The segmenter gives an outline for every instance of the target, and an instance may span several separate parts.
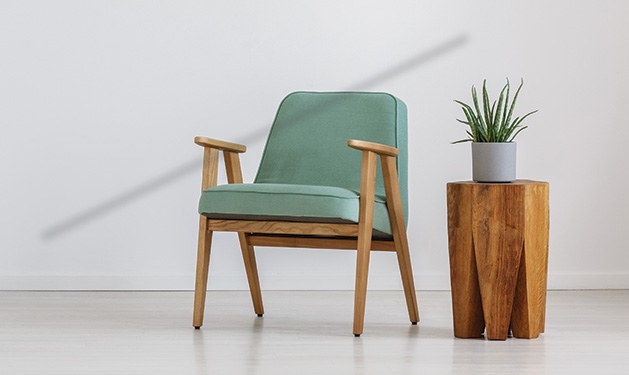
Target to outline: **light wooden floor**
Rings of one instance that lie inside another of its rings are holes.
[[[352,292],[269,292],[264,292],[266,313],[262,319],[254,315],[247,292],[209,292],[205,326],[197,332],[191,326],[192,292],[0,292],[0,374],[342,374],[629,374],[629,291],[551,291],[548,296],[546,333],[534,340],[510,339],[506,341],[463,340],[452,337],[450,292],[418,292],[422,320],[417,327],[408,323],[402,292],[369,291],[364,336],[355,339],[352,334]]]

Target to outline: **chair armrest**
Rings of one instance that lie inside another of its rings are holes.
[[[405,236],[405,222],[396,162],[396,158],[399,154],[399,149],[386,145],[372,142],[357,140],[348,140],[348,146],[358,150],[362,151],[362,161],[360,195],[361,197],[361,211],[363,208],[363,196],[371,202],[374,198],[376,179],[376,155],[379,155],[383,174],[382,175],[384,184],[387,207],[389,214],[393,235],[397,242],[402,240],[401,236]],[[372,211],[371,203],[364,208]],[[373,211],[368,214],[373,216]]]
[[[218,181],[218,176],[219,152],[223,152],[228,182],[231,183],[243,183],[239,154],[246,152],[246,146],[238,144],[218,140],[205,137],[198,136],[193,139],[196,144],[204,147],[203,167],[202,176],[202,189],[204,190],[216,186]]]
[[[246,151],[246,146],[234,143],[227,142],[210,138],[198,136],[194,138],[194,142],[198,145],[205,147],[215,148],[219,150],[233,152],[238,153],[242,153]]]
[[[370,151],[380,155],[383,155],[395,157],[399,155],[399,150],[396,148],[387,145],[371,142],[359,140],[352,140],[354,139],[348,141],[348,146],[358,150],[365,151]]]

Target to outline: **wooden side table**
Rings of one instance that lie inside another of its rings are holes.
[[[515,338],[535,338],[545,331],[545,321],[549,226],[549,183],[526,180],[518,180],[512,183],[499,183],[453,182],[447,184],[448,228],[454,331],[455,338],[481,338],[484,330],[488,339],[506,340],[510,330]]]

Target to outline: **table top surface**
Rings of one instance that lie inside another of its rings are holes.
[[[499,183],[495,183],[470,181],[464,181],[448,182],[448,184],[454,184],[477,185],[530,185],[549,184],[548,182],[542,181],[530,180],[524,179],[520,179],[512,182]]]

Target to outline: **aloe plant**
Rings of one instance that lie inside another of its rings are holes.
[[[479,102],[476,88],[472,86],[473,107],[458,100],[454,101],[461,105],[467,121],[457,119],[457,121],[469,126],[469,130],[466,131],[469,137],[458,141],[452,142],[453,144],[465,142],[512,142],[515,137],[523,130],[528,127],[521,125],[524,119],[537,111],[532,111],[521,117],[517,117],[512,120],[512,116],[518,96],[523,85],[523,78],[510,104],[509,102],[510,84],[508,78],[506,84],[502,89],[498,101],[490,105],[490,101],[486,86],[486,79],[483,83],[482,94],[482,112]]]

